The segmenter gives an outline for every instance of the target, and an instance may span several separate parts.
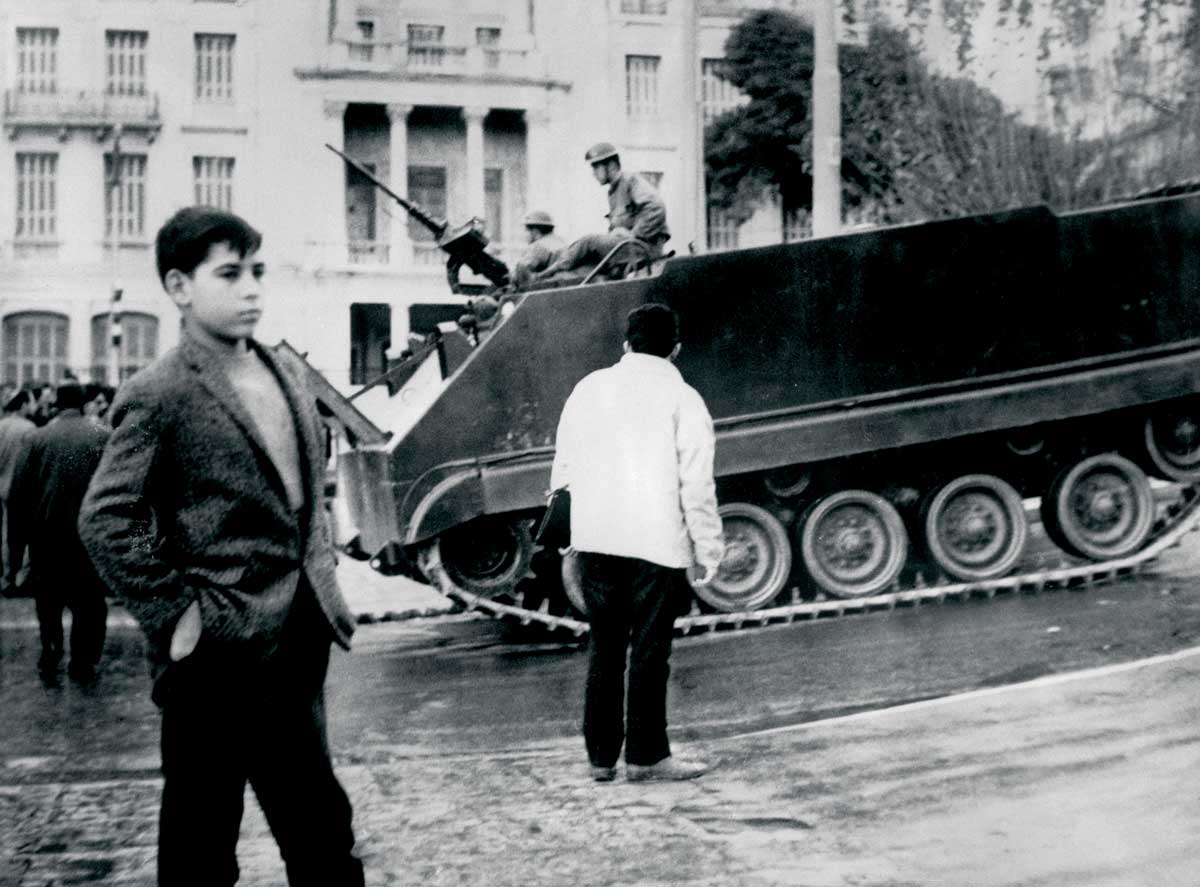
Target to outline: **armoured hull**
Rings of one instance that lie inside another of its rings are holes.
[[[1200,384],[1200,197],[1180,197],[1060,215],[1042,207],[947,221],[880,229],[787,245],[672,260],[654,277],[530,293],[449,378],[437,399],[407,433],[350,455],[345,469],[353,478],[358,523],[369,551],[395,545],[439,569],[454,591],[495,599],[516,594],[533,556],[526,529],[544,505],[556,426],[564,401],[580,378],[619,358],[627,311],[648,301],[667,303],[680,315],[683,348],[677,366],[710,406],[717,432],[716,469],[730,543],[727,564],[703,607],[734,611],[770,605],[782,590],[800,585],[824,594],[859,597],[893,586],[919,561],[955,578],[988,580],[1017,567],[1025,532],[1020,499],[1042,496],[1047,527],[1070,554],[1095,559],[1126,555],[1147,543],[1152,506],[1144,469],[1182,484],[1200,479],[1200,414],[1193,399]]]

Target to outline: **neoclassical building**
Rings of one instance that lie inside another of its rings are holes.
[[[0,7],[0,327],[0,379],[19,383],[59,378],[68,369],[84,379],[112,379],[135,371],[177,341],[178,320],[153,271],[152,241],[157,228],[176,208],[197,202],[232,208],[264,231],[268,304],[260,335],[268,343],[286,338],[339,388],[348,392],[383,369],[386,349],[406,344],[409,304],[452,300],[433,235],[324,147],[329,144],[355,157],[389,186],[453,225],[478,216],[501,256],[513,257],[523,244],[522,216],[530,209],[548,210],[566,239],[605,227],[606,199],[583,160],[584,149],[600,139],[617,143],[625,166],[655,179],[667,205],[676,253],[769,243],[792,235],[778,211],[761,213],[740,229],[703,212],[699,168],[702,123],[740,99],[719,76],[724,39],[747,10],[773,5],[807,15],[810,0],[407,0],[4,0]],[[121,319],[120,349],[113,349],[110,316]]]
[[[350,390],[383,367],[385,348],[406,342],[409,303],[451,300],[434,236],[325,148],[326,143],[355,157],[388,185],[452,225],[479,216],[501,255],[513,256],[523,242],[522,216],[533,207],[552,212],[566,238],[604,227],[605,197],[582,159],[587,145],[604,138],[619,145],[626,166],[655,178],[668,204],[675,251],[707,247],[697,193],[698,119],[737,99],[716,75],[725,34],[747,7],[804,3],[695,3],[685,0],[477,0],[457,4],[378,0],[6,0],[0,7],[0,126],[0,362],[5,380],[19,383],[59,378],[68,369],[87,380],[127,376],[177,341],[178,321],[153,272],[152,240],[158,227],[176,208],[196,202],[232,208],[262,228],[269,271],[263,340],[288,339],[340,388]],[[112,349],[110,314],[121,320],[120,350]],[[713,242],[731,246],[733,234],[717,225]]]

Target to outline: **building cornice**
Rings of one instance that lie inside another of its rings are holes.
[[[475,76],[460,74],[446,74],[381,71],[365,71],[357,69],[297,68],[293,70],[297,79],[304,81],[343,81],[350,80],[393,83],[398,82],[450,85],[497,86],[505,87],[524,86],[569,92],[572,88],[572,82],[551,79],[514,76]]]

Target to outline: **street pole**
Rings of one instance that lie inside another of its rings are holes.
[[[684,4],[686,19],[684,23],[685,94],[688,98],[685,106],[689,115],[687,131],[691,133],[692,150],[694,155],[684,169],[690,168],[694,203],[694,251],[707,252],[707,199],[705,175],[703,105],[700,48],[700,0],[688,0]]]
[[[119,278],[119,253],[120,249],[119,228],[120,215],[118,208],[121,184],[121,158],[120,141],[123,128],[118,124],[114,129],[111,176],[107,183],[109,191],[110,247],[110,266],[111,282],[109,308],[109,335],[107,384],[115,387],[120,384],[120,363],[122,334],[121,319],[119,308],[122,294]]]
[[[838,68],[838,30],[839,0],[815,0],[814,7],[813,139],[813,200],[812,221],[814,238],[836,234],[841,228],[841,135],[840,74]]]

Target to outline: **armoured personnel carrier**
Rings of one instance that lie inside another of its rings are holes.
[[[518,294],[513,311],[469,349],[419,416],[395,433],[366,426],[339,466],[362,542],[377,566],[411,570],[467,605],[501,617],[585,632],[587,621],[560,570],[558,552],[537,550],[532,533],[545,506],[556,425],[565,399],[582,376],[619,358],[627,311],[648,301],[668,303],[681,317],[680,371],[708,403],[717,430],[716,471],[727,549],[718,577],[679,619],[680,629],[742,625],[947,597],[1087,582],[1132,568],[1181,537],[1197,507],[1192,487],[1200,477],[1200,198],[1186,195],[1057,215],[1045,207],[858,232],[798,243],[669,260],[649,276]],[[1052,566],[1026,558],[1031,499],[1040,499],[1041,523],[1063,554]],[[1150,476],[1173,483],[1170,509],[1157,508]]]

